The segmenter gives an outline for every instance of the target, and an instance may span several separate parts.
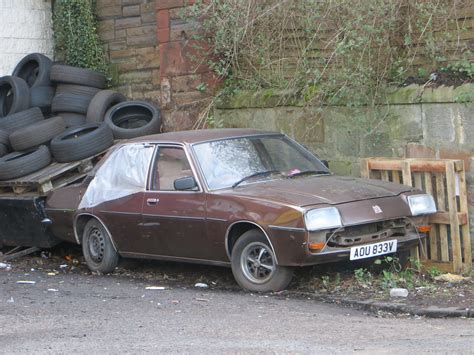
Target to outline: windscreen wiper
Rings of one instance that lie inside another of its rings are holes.
[[[254,173],[243,178],[238,181],[232,185],[232,189],[236,187],[243,182],[249,179],[259,176],[268,176],[275,173],[282,173],[278,170],[269,170],[265,171],[262,171]]]
[[[322,174],[326,175],[331,173],[330,172],[321,170],[304,170],[306,171],[301,171],[288,176],[291,178],[293,178],[298,176],[309,175],[318,175]]]

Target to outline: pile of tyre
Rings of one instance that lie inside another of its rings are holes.
[[[11,76],[0,77],[0,180],[7,180],[30,174],[47,166],[54,160],[61,163],[85,159],[101,152],[113,145],[114,139],[127,139],[157,133],[161,131],[161,115],[158,108],[146,101],[129,101],[120,93],[110,90],[105,90],[106,78],[104,74],[92,70],[54,63],[47,57],[37,52],[23,58],[16,66]]]

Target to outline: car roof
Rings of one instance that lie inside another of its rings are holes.
[[[191,130],[170,132],[152,135],[136,138],[129,141],[134,143],[139,142],[156,143],[160,142],[173,143],[187,143],[191,144],[201,142],[223,139],[241,137],[257,135],[276,134],[280,135],[282,133],[257,129],[235,128],[225,128],[223,129],[209,129]]]

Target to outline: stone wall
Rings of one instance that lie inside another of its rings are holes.
[[[211,94],[215,81],[209,69],[202,61],[194,59],[198,56],[195,48],[197,43],[192,40],[191,26],[181,18],[182,9],[193,1],[176,0],[97,0],[97,11],[99,19],[99,34],[104,43],[107,57],[110,62],[116,88],[130,98],[150,100],[161,107],[166,131],[188,129],[192,128]]]
[[[162,96],[162,107],[165,113],[166,129],[173,130],[191,129],[197,122],[199,114],[203,109],[211,96],[216,83],[210,69],[206,66],[207,60],[201,58],[201,50],[196,48],[202,48],[206,44],[195,40],[192,26],[182,18],[185,5],[193,4],[194,0],[157,0],[156,6],[157,12],[157,34],[161,56],[160,73]]]
[[[10,75],[15,66],[21,58],[30,53],[35,52],[43,53],[52,59],[53,55],[52,27],[51,10],[51,0],[0,0],[0,76],[6,75]]]
[[[360,157],[426,157],[463,159],[467,173],[470,215],[471,235],[474,235],[474,101],[460,102],[469,99],[474,100],[474,84],[466,84],[456,88],[451,87],[427,88],[413,85],[394,92],[391,96],[388,105],[382,105],[374,109],[364,108],[360,109],[344,107],[326,107],[322,108],[306,107],[296,102],[282,106],[283,99],[276,97],[271,97],[265,93],[241,93],[224,102],[220,102],[215,112],[215,118],[223,127],[250,127],[284,132],[302,143],[323,158],[328,160],[331,170],[338,174],[360,176]]]
[[[165,131],[195,128],[199,122],[199,113],[204,111],[216,85],[216,79],[206,65],[207,61],[196,49],[198,46],[205,47],[205,43],[198,43],[193,39],[192,26],[183,19],[183,9],[188,5],[194,3],[194,0],[97,0],[97,12],[99,19],[99,34],[104,43],[106,54],[111,66],[116,88],[130,98],[150,100],[161,107],[163,115]],[[474,7],[466,1],[466,5],[459,9],[455,16],[458,22],[455,28],[447,29],[456,33],[454,41],[459,48],[471,48],[474,37],[474,27],[472,19]],[[457,26],[462,25],[466,29],[458,34]],[[416,58],[414,66],[424,64]]]
[[[156,35],[155,1],[139,0],[97,0],[98,32],[105,45],[105,52],[110,65],[113,81],[117,89],[131,99],[143,99],[152,101],[156,104],[160,104],[160,81],[159,76],[160,58]]]

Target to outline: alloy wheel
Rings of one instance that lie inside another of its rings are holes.
[[[246,278],[253,283],[261,284],[267,282],[272,276],[276,268],[274,255],[269,246],[261,242],[254,242],[247,245],[242,252],[241,257],[241,268]]]

